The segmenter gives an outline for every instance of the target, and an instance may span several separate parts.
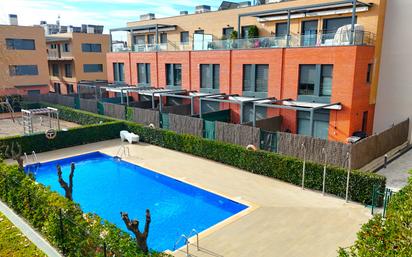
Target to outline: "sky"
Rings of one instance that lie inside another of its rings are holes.
[[[70,25],[79,26],[82,24],[87,24],[104,25],[105,28],[104,33],[108,33],[110,28],[126,27],[126,22],[139,20],[139,15],[147,13],[155,13],[157,18],[178,15],[181,10],[186,10],[193,14],[195,5],[207,4],[211,6],[213,11],[219,7],[221,0],[121,0],[0,0],[0,24],[8,24],[8,14],[18,14],[19,25],[32,25],[39,24],[42,19],[49,23],[55,23],[59,15],[61,25]],[[122,36],[116,39],[123,40]]]

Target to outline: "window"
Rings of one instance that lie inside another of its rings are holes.
[[[138,85],[143,85],[145,86],[150,85],[151,82],[150,77],[150,64],[148,63],[139,63],[138,65],[137,63],[138,75]]]
[[[10,76],[17,76],[34,75],[38,75],[38,69],[37,65],[10,65],[9,68]]]
[[[218,91],[220,82],[220,65],[218,64],[201,64],[200,67],[200,85],[201,91],[207,92]]]
[[[364,111],[366,112],[363,112],[362,119],[362,132],[367,132],[367,128],[368,116],[368,111]]]
[[[67,94],[73,94],[74,93],[74,89],[73,84],[67,84],[66,87],[67,90]]]
[[[230,39],[231,37],[231,35],[234,30],[234,28],[232,27],[226,27],[228,28],[223,28],[222,33],[223,40],[224,39]]]
[[[54,92],[57,94],[61,94],[61,92],[60,83],[53,83]]]
[[[167,87],[178,87],[180,88],[182,84],[182,69],[181,64],[166,64],[166,81]]]
[[[31,39],[13,39],[7,38],[6,41],[7,49],[12,50],[35,50],[35,41]]]
[[[243,95],[248,96],[259,96],[263,97],[267,95],[268,83],[268,75],[269,65],[265,64],[244,64],[243,67]]]
[[[57,47],[57,45],[55,44],[50,44],[50,48],[52,49],[56,49]]]
[[[58,75],[59,77],[59,65],[57,63],[53,63],[52,66],[52,75],[57,77]]]
[[[318,20],[310,20],[308,21],[303,21],[302,24],[302,28],[301,45],[304,46],[312,46],[316,45],[317,41],[317,36]]]
[[[313,136],[319,138],[324,139],[328,139],[329,125],[329,120],[330,114],[329,110],[318,110],[314,113],[313,122]],[[298,134],[304,135],[311,136],[310,129],[310,112],[304,111],[299,111],[297,112],[298,122],[297,121],[298,129]]]
[[[320,90],[320,95],[323,96],[331,96],[332,90],[332,79],[333,65],[322,65],[321,67],[321,71]]]
[[[97,44],[83,43],[82,46],[82,51],[85,52],[101,52],[101,44]]]
[[[65,43],[62,45],[63,51],[64,52],[70,52],[69,45],[69,43]]]
[[[161,33],[160,36],[160,42],[161,44],[165,44],[168,43],[167,34],[168,33]]]
[[[287,29],[288,31],[287,24],[286,22],[282,23],[276,23],[276,29],[275,36],[278,37],[283,37],[287,35]]]
[[[64,64],[65,70],[65,77],[70,78],[72,77],[72,65],[70,64]]]
[[[145,42],[145,36],[143,35],[137,35],[135,36],[134,37],[134,44],[142,45],[143,44],[144,46]]]
[[[150,44],[154,44],[155,42],[155,38],[154,34],[148,34],[147,37],[147,43]]]
[[[83,67],[83,71],[86,73],[103,72],[103,65],[101,64],[84,64]]]
[[[368,64],[367,71],[367,75],[366,79],[367,83],[371,83],[372,81],[373,68],[373,64]]]
[[[300,65],[299,78],[298,95],[301,100],[312,101],[321,100],[315,98],[322,97],[327,97],[326,102],[328,102],[332,92],[333,69],[333,65],[327,65],[329,64],[321,65],[316,65]],[[310,99],[306,97],[311,97]]]
[[[183,44],[188,44],[189,42],[189,32],[185,31],[186,32],[181,32],[180,35],[180,42]]]
[[[39,90],[27,90],[27,94],[30,95],[38,95],[42,92]]]
[[[252,26],[242,26],[241,31],[241,37],[244,38],[249,38],[249,28]]]
[[[200,29],[199,30],[195,30],[194,33],[195,34],[204,34],[204,30]]]
[[[117,82],[123,82],[124,80],[124,63],[113,63],[113,73],[114,81]]]
[[[339,28],[345,25],[351,24],[353,22],[352,21],[351,17],[343,17],[339,18],[323,19],[323,33],[322,40],[323,42],[328,39],[332,39],[334,38],[336,33]],[[356,24],[356,19],[355,22]]]

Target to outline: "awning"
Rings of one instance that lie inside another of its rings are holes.
[[[133,26],[118,28],[110,29],[110,32],[123,31],[125,31],[135,33],[140,33],[155,32],[157,27],[157,30],[160,32],[167,31],[171,31],[176,30],[177,26],[176,25],[158,24],[149,24],[147,25]]]
[[[67,37],[58,37],[48,36],[47,38],[46,36],[46,41],[47,43],[60,42],[67,42],[71,41],[71,38]]]

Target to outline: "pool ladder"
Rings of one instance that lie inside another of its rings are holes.
[[[130,156],[130,152],[129,147],[125,146],[126,145],[121,145],[118,150],[115,156],[115,158],[120,159],[124,158],[122,157],[126,157]]]
[[[174,247],[174,251],[175,251],[177,246],[181,241],[183,239],[185,240],[186,252],[186,257],[191,256],[189,252],[189,247],[190,243],[189,239],[193,236],[196,235],[196,243],[197,251],[200,251],[199,240],[199,233],[194,229],[193,228],[187,237],[185,234],[182,234],[176,242],[175,241]]]
[[[32,151],[31,158],[32,162],[31,164],[40,164],[40,163],[35,152],[36,151]],[[29,165],[30,163],[30,160],[26,152],[24,152],[24,154],[26,161],[26,165]]]

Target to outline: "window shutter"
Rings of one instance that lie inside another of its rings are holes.
[[[215,89],[219,89],[220,85],[220,66],[219,64],[215,64],[214,66],[213,64],[213,88]]]
[[[268,65],[256,65],[256,92],[267,92],[268,84]]]
[[[251,79],[252,75],[252,65],[248,65],[250,64],[246,65],[243,65],[243,91],[247,91],[248,92],[252,91],[252,83]]]

